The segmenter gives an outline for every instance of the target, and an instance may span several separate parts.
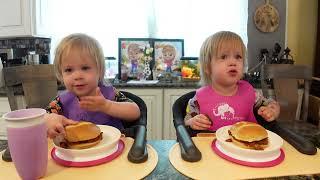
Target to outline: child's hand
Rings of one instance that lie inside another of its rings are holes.
[[[46,114],[45,117],[46,122],[48,130],[47,131],[47,135],[48,137],[53,139],[54,138],[58,135],[61,134],[64,136],[65,136],[65,132],[64,128],[66,125],[75,124],[78,122],[68,119],[65,117],[64,116],[53,113],[50,114]]]
[[[274,120],[279,116],[280,112],[280,106],[277,102],[273,101],[274,102],[270,102],[267,106],[261,106],[258,110],[258,114],[264,118],[265,120],[269,122]]]
[[[91,111],[98,111],[102,112],[106,110],[110,109],[111,103],[111,101],[105,98],[102,94],[99,87],[96,90],[96,95],[94,96],[88,96],[80,97],[80,102],[79,100],[80,108],[82,108]]]
[[[211,127],[211,123],[210,119],[206,116],[202,114],[199,114],[195,116],[186,121],[186,125],[190,126],[192,129],[197,130],[206,130]]]

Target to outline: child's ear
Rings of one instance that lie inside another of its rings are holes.
[[[210,67],[211,66],[207,66],[206,65],[205,70],[206,75],[210,75],[211,72]]]

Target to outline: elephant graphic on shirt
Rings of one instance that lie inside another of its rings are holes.
[[[227,104],[225,103],[226,104],[222,104],[217,107],[218,108],[213,109],[213,112],[214,116],[221,116],[221,119],[227,119],[226,114],[227,113],[233,114],[232,115],[233,119],[234,118],[235,112],[233,108]]]

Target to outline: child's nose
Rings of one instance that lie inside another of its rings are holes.
[[[228,61],[229,64],[227,65],[231,66],[235,66],[238,64],[236,62],[238,61],[234,58],[230,58]]]
[[[74,79],[81,79],[82,77],[82,75],[81,71],[75,71],[73,74]]]

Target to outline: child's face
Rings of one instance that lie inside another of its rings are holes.
[[[139,49],[137,48],[132,48],[128,50],[128,54],[129,60],[138,60],[141,55],[141,53]]]
[[[170,60],[170,61],[174,59],[175,57],[175,56],[174,52],[170,51],[165,51],[163,54],[164,61],[165,60]]]
[[[78,97],[91,95],[95,95],[95,91],[98,84],[99,79],[99,75],[96,64],[93,58],[86,53],[77,49],[71,49],[68,55],[63,57],[62,62],[61,68],[62,72],[62,78],[67,90],[68,90],[76,94]]]
[[[207,70],[206,73],[210,74],[213,86],[223,86],[225,87],[235,85],[241,78],[243,74],[243,65],[244,61],[243,59],[244,55],[243,55],[240,47],[236,48],[232,47],[233,46],[228,46],[228,44],[224,44],[217,54],[217,57],[212,57],[210,65]]]

